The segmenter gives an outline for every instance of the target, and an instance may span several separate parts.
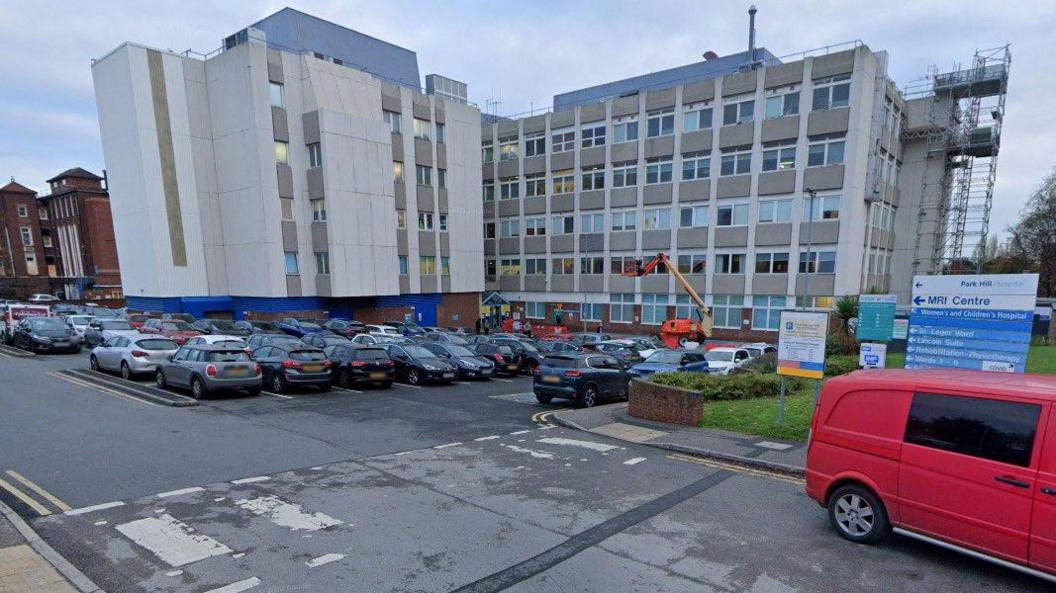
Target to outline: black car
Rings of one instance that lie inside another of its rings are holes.
[[[540,364],[545,354],[528,341],[516,338],[500,337],[490,339],[492,343],[510,347],[521,357],[522,373],[527,374],[531,374],[532,370]]]
[[[346,337],[334,334],[326,333],[306,334],[301,340],[306,344],[322,349],[332,346],[349,344],[350,340]]]
[[[384,346],[395,364],[396,378],[412,385],[417,385],[423,382],[444,382],[449,383],[457,379],[457,369],[454,364],[441,359],[437,355],[420,345],[416,344],[388,344]]]
[[[614,357],[599,353],[559,354],[545,356],[542,363],[534,372],[533,391],[538,401],[545,404],[556,398],[571,399],[578,407],[592,407],[604,400],[622,399],[627,397],[631,376],[621,362]]]
[[[292,386],[315,386],[321,391],[329,391],[331,387],[331,363],[321,349],[304,345],[298,341],[296,345],[283,344],[277,345],[266,344],[254,350],[252,358],[261,365],[264,388],[276,393],[282,393]]]
[[[511,376],[516,375],[520,372],[522,367],[520,355],[508,346],[496,344],[489,342],[481,342],[472,347],[475,352],[489,359],[495,366],[496,374],[501,373]]]
[[[442,359],[454,364],[457,368],[459,378],[489,379],[495,374],[495,365],[491,360],[461,345],[449,343],[427,342],[421,345]]]
[[[247,344],[251,350],[255,351],[262,346],[269,345],[281,346],[287,348],[295,348],[299,346],[305,346],[301,339],[284,333],[274,334],[266,333],[250,335],[247,339]]]
[[[29,317],[21,320],[15,327],[11,337],[11,343],[14,347],[33,352],[53,352],[60,351],[78,353],[81,349],[80,341],[75,332],[59,317]]]
[[[253,321],[242,320],[234,322],[234,326],[246,332],[250,335],[261,333],[267,334],[270,333],[283,333],[274,323],[266,321]]]
[[[367,383],[377,384],[384,388],[390,388],[395,378],[395,366],[388,353],[384,348],[375,346],[360,346],[345,340],[344,344],[330,346],[323,351],[332,364],[331,370],[333,383],[341,387],[346,388]]]
[[[357,321],[342,319],[332,319],[322,324],[324,328],[336,334],[349,338],[367,331],[364,325]]]
[[[241,337],[249,336],[252,332],[238,326],[234,321],[219,319],[199,319],[190,324],[192,328],[204,334],[215,335],[225,335]]]

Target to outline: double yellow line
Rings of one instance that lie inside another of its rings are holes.
[[[566,409],[556,409],[554,410],[549,410],[537,413],[532,415],[531,419],[533,423],[545,425],[551,425],[548,419],[550,415],[560,411],[564,411]]]
[[[804,485],[805,480],[777,472],[766,471],[766,470],[739,465],[680,453],[674,453],[666,456],[670,459],[674,459],[703,465],[717,469],[723,469],[738,473],[753,475],[770,479],[782,481],[798,485]]]
[[[62,513],[71,510],[70,506],[37,484],[13,470],[7,470],[5,474],[34,494],[41,500],[52,505]],[[40,517],[49,515],[54,512],[25,491],[0,477],[0,489],[8,492],[35,511]]]

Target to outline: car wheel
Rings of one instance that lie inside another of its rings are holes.
[[[203,398],[207,393],[207,391],[201,379],[194,377],[191,382],[191,394],[193,399],[198,400]]]
[[[890,527],[885,508],[881,502],[869,489],[853,484],[841,487],[830,496],[828,508],[830,523],[840,536],[855,543],[868,544],[876,543],[887,537]]]
[[[122,378],[126,380],[130,380],[133,378],[133,374],[127,362],[122,361],[120,369],[120,373]]]
[[[535,396],[538,402],[544,404],[550,404],[553,398],[551,395],[547,395],[536,393]]]
[[[95,355],[90,356],[90,369],[93,371],[99,371],[99,364],[97,359]]]
[[[274,372],[271,379],[271,390],[275,393],[281,393],[286,390],[286,383],[280,372]]]
[[[338,378],[338,382],[339,386],[346,389],[350,387],[352,383],[351,373],[348,369],[344,369],[339,373]]]
[[[162,389],[166,388],[167,384],[164,374],[161,370],[158,370],[155,377],[155,382],[157,387]]]
[[[580,394],[577,402],[580,407],[594,407],[598,401],[598,391],[596,386],[592,384],[588,384]]]
[[[407,382],[412,385],[418,385],[420,382],[420,378],[417,369],[411,369],[407,371]]]

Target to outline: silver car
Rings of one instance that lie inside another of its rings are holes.
[[[161,363],[156,374],[156,385],[161,388],[172,387],[189,388],[194,399],[199,399],[215,392],[237,390],[243,390],[252,396],[259,395],[262,387],[261,366],[253,361],[245,350],[224,345],[199,344],[182,347],[168,360]]]
[[[84,333],[84,341],[87,346],[94,347],[113,337],[120,336],[137,336],[142,334],[125,319],[106,318],[98,317],[91,321]]]
[[[164,337],[141,334],[113,336],[91,350],[90,366],[94,371],[118,371],[124,379],[131,379],[140,374],[155,373],[159,364],[168,360],[179,349],[173,340]]]
[[[93,315],[71,314],[63,318],[69,328],[70,327],[79,338],[84,339],[85,333],[90,323],[97,318]]]

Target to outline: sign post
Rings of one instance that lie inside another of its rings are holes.
[[[916,276],[914,280],[905,368],[955,368],[1002,372],[1024,372],[1029,347],[1039,274]]]
[[[785,376],[791,376],[815,379],[815,394],[824,375],[825,351],[829,316],[827,312],[781,311],[777,360],[777,373],[782,376],[778,415],[777,423],[783,425],[785,412]]]

